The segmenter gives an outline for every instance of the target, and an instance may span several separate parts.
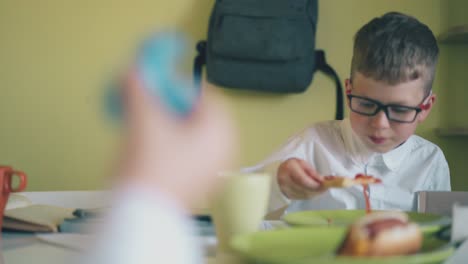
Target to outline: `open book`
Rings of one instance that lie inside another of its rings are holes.
[[[75,218],[73,213],[76,209],[39,204],[34,204],[26,206],[6,210],[4,214],[3,225],[4,229],[24,231],[35,232],[59,232],[59,225],[63,223],[65,219],[70,219]]]

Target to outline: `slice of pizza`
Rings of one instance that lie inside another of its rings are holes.
[[[380,183],[382,182],[381,180],[370,175],[358,174],[353,178],[346,177],[340,176],[325,176],[325,178],[322,184],[323,189],[324,188],[346,188],[355,185],[363,185]]]

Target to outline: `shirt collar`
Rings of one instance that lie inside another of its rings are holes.
[[[394,171],[398,169],[405,158],[407,154],[410,150],[412,145],[411,137],[405,142],[396,148],[386,153],[380,154],[381,153],[376,153],[368,149],[365,145],[360,139],[354,132],[351,126],[349,119],[344,119],[341,126],[342,135],[346,151],[347,151],[352,161],[360,165],[365,165],[372,158],[380,155],[385,165],[389,170]]]
[[[382,157],[385,164],[391,171],[395,171],[399,168],[402,163],[406,158],[411,149],[413,144],[412,137],[411,136],[410,138],[396,148],[386,153],[382,154]]]

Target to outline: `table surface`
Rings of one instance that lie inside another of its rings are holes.
[[[79,263],[80,251],[76,249],[68,248],[62,245],[53,244],[42,239],[37,235],[29,233],[7,232],[2,232],[2,246],[3,250],[0,254],[0,264],[14,264],[31,263],[35,264],[44,263],[50,264],[67,263]],[[110,191],[52,191],[50,192],[24,192],[19,194],[28,198],[32,203],[53,205],[72,208],[89,208],[110,207]],[[209,264],[214,264],[216,261],[214,255],[214,248],[207,248],[205,243],[205,262]],[[463,262],[451,261],[446,261],[451,264]],[[467,251],[468,245],[465,245],[463,251]],[[215,243],[209,246],[215,247]]]
[[[81,254],[79,250],[51,243],[41,239],[39,235],[29,233],[9,232],[2,232],[2,250],[0,257],[0,263],[11,264],[46,264],[79,263]],[[43,204],[74,208],[97,208],[110,206],[110,191],[51,191],[49,192],[23,192],[17,194],[26,197],[34,204]],[[211,264],[215,262],[214,256],[205,256],[206,263]]]

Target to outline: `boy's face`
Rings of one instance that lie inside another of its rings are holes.
[[[424,82],[421,78],[395,85],[390,85],[384,82],[376,81],[372,78],[368,78],[358,72],[356,72],[352,81],[346,79],[346,89],[352,95],[367,98],[379,102],[384,105],[396,105],[414,107],[419,107],[423,102],[427,107],[417,114],[414,122],[406,123],[401,123],[389,120],[384,110],[378,112],[373,116],[368,116],[350,111],[350,120],[353,130],[364,143],[373,151],[383,153],[387,152],[395,148],[407,140],[415,131],[418,124],[426,119],[435,100],[435,95],[433,94],[424,99]],[[347,100],[349,106],[350,101]]]

